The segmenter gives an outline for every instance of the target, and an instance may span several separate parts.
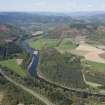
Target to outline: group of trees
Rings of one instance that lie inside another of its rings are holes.
[[[22,55],[22,58],[24,58],[22,65],[23,68],[27,70],[27,68],[31,61],[32,57],[33,56],[29,53],[27,53],[24,49],[21,55]]]
[[[18,56],[21,52],[22,54],[22,50],[19,45],[13,42],[9,43],[6,43],[0,44],[0,59],[4,59],[2,60],[9,58],[13,58],[11,57]]]
[[[32,96],[26,92],[15,86],[9,82],[2,76],[0,74],[0,92],[1,90],[3,94],[4,92],[3,97],[2,102],[1,100],[2,105],[19,105],[17,104],[22,103],[24,105],[46,105],[44,103]]]
[[[28,78],[23,78],[18,75],[17,74],[12,72],[13,71],[8,70],[8,68],[0,66],[3,68],[3,72],[14,80],[21,84],[22,84],[27,87],[42,95],[46,97],[52,102],[57,104],[58,105],[71,105],[72,101],[71,99],[71,95],[67,97],[66,94],[70,94],[72,93],[70,92],[67,93],[66,90],[63,89],[50,84],[45,81],[44,81],[39,78],[35,77],[36,78],[32,78],[28,76],[26,77]]]
[[[25,32],[21,29],[19,29],[21,28],[16,26],[16,25],[5,23],[7,24],[1,23],[0,24],[0,44],[1,42],[5,42],[5,40],[9,39],[9,40],[13,39],[11,40],[16,39],[22,36],[23,35],[25,35]]]
[[[73,91],[65,89],[61,87],[56,87],[58,86],[49,83],[41,79],[36,77],[37,78],[29,78],[31,77],[23,78],[21,77],[15,73],[11,72],[13,71],[8,70],[8,68],[3,68],[4,71],[3,72],[10,77],[19,83],[22,84],[27,87],[44,96],[48,98],[49,100],[57,105],[89,105],[85,103],[90,103],[95,102],[100,103],[105,101],[105,97],[98,97],[92,96],[93,98],[87,94],[73,92]],[[21,93],[19,92],[20,90],[18,91],[16,87],[11,88],[11,85],[5,85],[5,81],[0,81],[0,84],[1,82],[2,86],[6,86],[8,87],[10,86],[9,90],[14,90],[13,96],[12,97],[10,93],[10,96],[15,100],[10,102],[22,102],[27,103],[24,105],[30,105],[31,102],[34,105],[45,105],[40,103],[39,102],[41,101],[36,101],[36,99],[32,97],[29,96],[31,95],[25,94],[25,93],[21,91]],[[97,104],[95,105],[99,105],[101,104]],[[4,78],[0,79],[1,80]],[[36,103],[33,102],[35,101]],[[12,104],[15,105],[17,104]],[[10,105],[12,105],[11,103]]]

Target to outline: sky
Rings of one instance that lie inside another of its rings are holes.
[[[105,0],[0,0],[0,11],[17,11],[24,12],[22,11],[29,12],[70,12],[85,11],[104,11],[105,9]]]

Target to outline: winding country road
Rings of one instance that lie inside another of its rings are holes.
[[[9,77],[4,73],[3,73],[1,69],[0,70],[0,75],[1,73],[4,77],[6,79],[10,82],[19,87],[33,96],[41,101],[47,105],[56,105],[54,104],[48,100],[48,99],[43,96],[28,88],[19,83],[18,83]]]
[[[98,92],[93,91],[84,89],[76,88],[72,88],[64,86],[60,84],[47,79],[43,76],[39,73],[41,72],[38,72],[38,77],[44,81],[46,81],[48,83],[60,88],[65,89],[69,91],[70,91],[82,94],[87,94],[89,96],[90,95],[91,96],[104,97],[105,97],[105,91],[103,90],[102,90]]]

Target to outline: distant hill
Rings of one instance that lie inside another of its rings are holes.
[[[51,22],[49,23],[54,22],[58,22],[56,23],[63,22],[68,22],[72,20],[73,19],[69,16],[62,15],[60,14],[61,15],[54,14],[50,14],[44,13],[46,14],[42,13],[26,13],[22,12],[24,13],[14,12],[9,12],[11,13],[3,12],[5,13],[0,13],[0,23],[15,23],[19,24],[23,23],[21,24],[28,23],[32,23],[32,22],[36,23],[34,22],[39,23],[46,23]]]
[[[25,31],[23,31],[19,28],[14,25],[6,24],[0,24],[0,42],[8,41],[12,41],[18,39],[16,38],[20,38],[18,37],[25,34],[24,32]]]

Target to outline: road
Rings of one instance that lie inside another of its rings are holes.
[[[14,84],[14,85],[19,87],[33,96],[41,101],[47,105],[56,105],[54,104],[48,100],[48,99],[43,96],[28,88],[19,83],[18,83],[9,77],[4,73],[3,73],[1,69],[0,68],[0,72],[4,77],[5,78],[10,82]]]
[[[70,91],[82,94],[87,94],[89,96],[94,96],[101,97],[105,97],[105,90],[103,93],[103,90],[98,92],[95,92],[94,90],[94,92],[90,90],[83,89],[77,88],[73,88],[67,87],[52,81],[47,79],[44,77],[38,72],[38,77],[43,80],[47,82],[48,82],[48,83],[60,88],[65,89],[69,91]]]

